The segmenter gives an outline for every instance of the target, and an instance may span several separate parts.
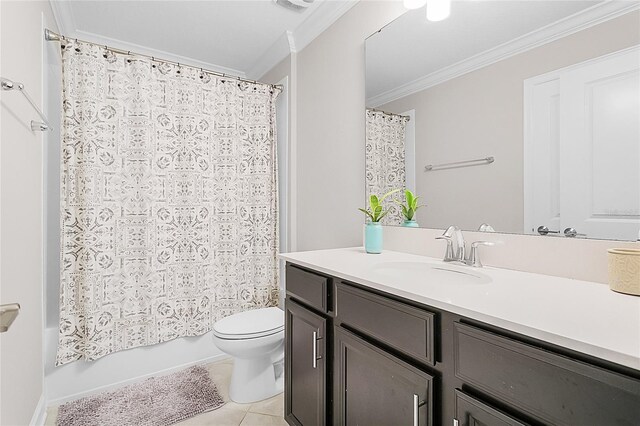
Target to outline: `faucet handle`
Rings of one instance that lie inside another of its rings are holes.
[[[471,249],[469,254],[469,258],[465,262],[466,264],[475,267],[481,267],[483,266],[480,260],[478,253],[478,246],[494,246],[495,244],[494,242],[484,241],[476,241],[471,244]]]
[[[443,261],[447,262],[455,260],[454,254],[452,237],[448,235],[443,235],[441,236],[435,237],[436,240],[444,240],[447,242],[447,246],[444,258]]]

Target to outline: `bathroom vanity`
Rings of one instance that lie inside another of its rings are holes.
[[[367,256],[360,247],[286,254],[281,256],[286,261],[285,418],[290,425],[457,425],[640,425],[640,298],[613,293],[606,285],[493,268],[474,268],[450,265],[435,259],[395,252]]]

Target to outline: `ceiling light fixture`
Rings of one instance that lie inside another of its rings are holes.
[[[450,15],[451,5],[451,0],[426,0],[427,7],[426,10],[427,20],[434,22],[440,21],[446,19]],[[407,0],[405,0],[405,5],[406,3]]]
[[[427,0],[403,0],[403,4],[405,8],[410,10],[414,9],[418,9],[424,6],[427,4]]]
[[[274,0],[275,3],[281,6],[294,11],[300,12],[305,10],[312,4],[314,0]]]

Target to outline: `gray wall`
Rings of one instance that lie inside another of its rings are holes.
[[[379,107],[384,110],[397,113],[416,108],[416,191],[428,205],[417,212],[417,219],[422,226],[433,228],[445,228],[453,222],[464,229],[475,230],[483,221],[492,224],[497,231],[522,233],[524,204],[523,189],[523,84],[526,79],[632,46],[640,43],[638,28],[640,12],[633,12],[622,16],[443,83]],[[496,156],[496,162],[490,166],[455,169],[430,173],[422,172],[424,165],[436,162],[448,162],[490,156]]]
[[[361,1],[297,55],[297,153],[296,157],[297,209],[297,250],[304,250],[361,245],[364,216],[356,209],[363,206],[364,194],[365,82],[364,39],[403,13],[404,9],[401,2],[376,1]]]
[[[20,314],[8,332],[0,334],[0,367],[1,385],[0,424],[7,425],[29,424],[36,410],[43,409],[43,382],[43,148],[52,139],[49,133],[31,131],[28,124],[32,120],[38,120],[37,114],[18,92],[3,92],[1,96],[0,191],[0,232],[1,236],[0,259],[0,287],[1,303],[17,302],[21,304]],[[26,90],[42,110],[46,100],[44,82],[46,45],[43,36],[43,25],[56,30],[49,1],[16,2],[1,1],[0,5],[1,25],[0,59],[3,77],[24,83]]]

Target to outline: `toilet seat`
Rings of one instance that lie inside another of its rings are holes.
[[[284,312],[280,309],[276,307],[271,307],[242,312],[229,316],[218,321],[214,325],[213,330],[213,334],[220,339],[233,340],[241,340],[252,339],[269,336],[284,331]]]

